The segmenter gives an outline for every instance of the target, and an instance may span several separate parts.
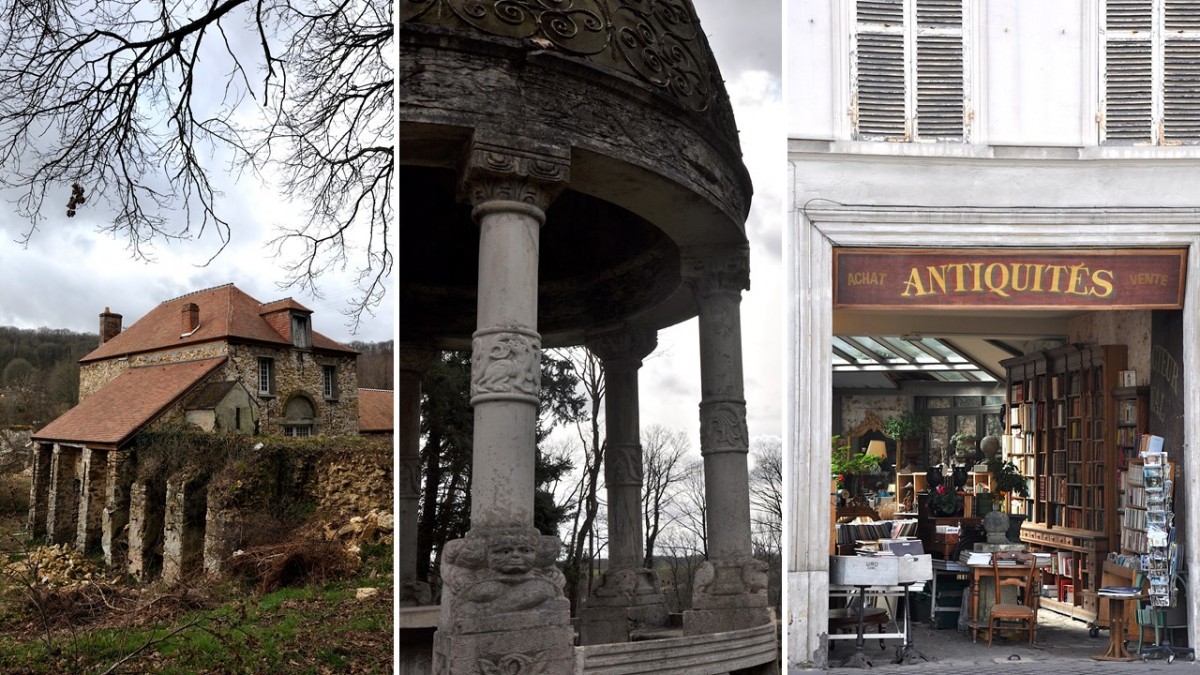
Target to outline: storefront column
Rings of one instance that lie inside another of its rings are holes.
[[[767,598],[767,564],[752,557],[751,528],[747,459],[749,442],[744,395],[740,316],[741,291],[749,288],[748,248],[726,246],[685,251],[683,274],[698,303],[702,400],[700,404],[700,442],[704,465],[706,503],[708,510],[708,559],[697,572],[693,592],[693,609],[684,613],[684,627],[687,635],[735,630],[770,623],[774,617]]]
[[[420,417],[421,383],[424,372],[433,364],[438,355],[438,351],[400,343],[399,415],[399,491],[396,502],[398,529],[399,557],[398,603],[400,607],[426,605],[433,601],[428,583],[418,581],[417,568],[418,511],[421,485],[420,434]]]
[[[597,587],[580,612],[581,642],[586,645],[630,641],[631,631],[667,626],[669,614],[656,572],[644,567],[641,492],[643,483],[638,390],[638,373],[643,360],[656,346],[656,333],[652,330],[627,328],[595,336],[587,342],[588,348],[602,359],[605,379],[605,415],[606,433],[605,478],[608,500],[609,565]]]
[[[463,177],[463,195],[474,206],[473,217],[480,228],[477,323],[472,343],[471,402],[474,408],[471,527],[466,537],[445,544],[442,566],[442,612],[434,647],[435,675],[473,675],[480,672],[537,672],[546,675],[567,675],[574,672],[574,634],[570,624],[569,603],[563,594],[565,579],[554,564],[560,547],[557,536],[543,536],[533,527],[535,434],[539,403],[541,342],[537,327],[539,238],[547,206],[568,181],[569,149],[542,147],[523,139],[487,140],[478,131],[469,149]]]

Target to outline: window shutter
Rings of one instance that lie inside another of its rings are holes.
[[[1163,126],[1164,144],[1200,142],[1200,0],[1165,0],[1164,29]]]
[[[963,12],[961,0],[918,0],[916,6],[917,29],[916,44],[916,100],[917,136],[923,139],[964,140],[965,118],[965,105],[963,45]]]
[[[1105,7],[1105,74],[1103,142],[1153,142],[1153,114],[1152,0],[1107,0]]]
[[[855,125],[858,139],[907,139],[905,99],[906,98],[903,17],[903,0],[858,0],[857,15],[855,73]]]

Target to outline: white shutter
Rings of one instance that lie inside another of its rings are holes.
[[[904,39],[904,9],[902,0],[857,0],[856,42],[853,77],[855,94],[854,115],[856,139],[907,139]]]
[[[1167,144],[1190,143],[1200,142],[1200,0],[1166,0],[1164,16],[1163,101],[1163,142]]]
[[[1105,7],[1105,76],[1104,80],[1102,142],[1113,143],[1148,143],[1153,141],[1153,99],[1152,0],[1107,0]]]
[[[916,7],[917,30],[916,43],[916,137],[927,140],[965,140],[965,108],[962,0],[917,0]]]
[[[1104,141],[1132,141],[1149,142],[1152,138],[1152,89],[1151,44],[1149,40],[1114,40],[1110,38],[1105,46],[1106,74],[1104,108]]]

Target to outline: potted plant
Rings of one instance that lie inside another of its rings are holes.
[[[841,485],[851,489],[852,494],[856,491],[850,484],[856,477],[869,474],[877,473],[883,458],[863,453],[854,453],[851,448],[849,442],[839,435],[833,435],[831,442],[831,464],[833,477]]]
[[[1011,495],[1015,494],[1026,498],[1029,494],[1027,480],[1019,471],[1014,463],[994,456],[987,463],[988,469],[992,476],[993,491],[1000,493],[1006,497],[1006,504],[1010,499]]]
[[[933,517],[946,517],[962,515],[964,502],[963,495],[944,483],[931,490],[925,504]]]
[[[929,418],[910,412],[899,415],[891,416],[885,419],[883,425],[883,433],[897,442],[898,447],[897,466],[901,466],[901,457],[909,469],[913,468],[914,460],[918,460],[920,453],[920,442],[928,432],[930,425]]]
[[[1010,541],[1016,543],[1020,542],[1020,529],[1025,516],[1011,513],[1011,497],[1015,494],[1025,498],[1029,496],[1028,484],[1025,477],[1020,472],[1014,463],[997,457],[992,457],[987,461],[988,469],[993,477],[993,490],[1003,496],[1003,509],[1008,515],[1010,522],[1007,536]]]

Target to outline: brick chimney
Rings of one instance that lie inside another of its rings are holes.
[[[197,304],[193,303],[185,303],[182,308],[182,328],[181,332],[184,336],[188,335],[197,329],[199,325],[199,308]]]
[[[113,314],[107,306],[102,314],[99,315],[100,320],[99,329],[99,344],[103,345],[121,333],[122,329],[122,315],[114,313]]]

